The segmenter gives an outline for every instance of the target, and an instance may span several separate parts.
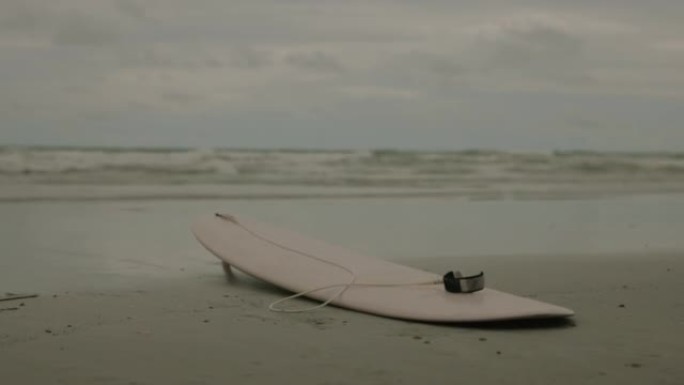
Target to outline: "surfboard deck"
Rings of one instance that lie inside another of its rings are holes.
[[[336,284],[345,284],[350,282],[353,273],[356,277],[355,283],[386,284],[400,284],[441,280],[441,275],[367,256],[283,229],[240,216],[229,215],[230,220],[212,215],[206,215],[197,219],[192,226],[192,231],[199,242],[219,259],[249,275],[296,293]],[[388,317],[427,322],[478,322],[526,319],[568,317],[574,314],[572,310],[546,303],[487,288],[473,293],[448,293],[440,283],[426,285],[402,286],[350,286],[330,304],[336,306],[367,313]],[[340,288],[329,288],[306,295],[321,302],[337,294]]]

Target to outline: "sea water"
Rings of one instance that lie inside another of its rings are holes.
[[[347,152],[311,151],[68,149],[5,148],[0,153],[0,241],[3,251],[0,261],[0,291],[26,291],[128,286],[161,277],[182,279],[220,273],[215,259],[195,241],[188,228],[194,217],[219,211],[240,214],[302,232],[364,253],[388,259],[414,262],[435,257],[474,258],[485,256],[556,258],[561,256],[648,255],[684,252],[684,196],[679,189],[684,174],[680,170],[684,158],[676,154],[618,154],[572,153],[523,154],[480,151],[445,153],[419,153],[388,151]],[[210,190],[218,193],[210,199],[201,199]],[[181,188],[177,196],[166,193]],[[409,196],[394,193],[419,192]]]

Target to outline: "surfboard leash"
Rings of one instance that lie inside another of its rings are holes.
[[[410,283],[357,283],[357,274],[347,267],[306,252],[286,246],[264,236],[242,224],[233,216],[228,214],[216,213],[215,216],[234,224],[252,236],[260,240],[286,251],[292,252],[333,266],[342,269],[351,275],[351,281],[347,283],[333,284],[299,292],[272,302],[268,307],[270,311],[295,313],[312,311],[327,306],[337,299],[352,286],[361,287],[394,287],[421,286],[444,285],[445,290],[451,293],[467,294],[482,290],[484,286],[484,273],[482,272],[476,275],[464,277],[459,271],[446,273],[441,279]],[[337,287],[341,288],[335,294],[319,304],[311,307],[295,308],[279,307],[280,304],[320,291]]]

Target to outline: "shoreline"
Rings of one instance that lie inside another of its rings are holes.
[[[3,185],[0,189],[0,204],[43,202],[96,202],[177,200],[182,201],[211,200],[300,200],[323,199],[406,199],[415,198],[460,199],[473,201],[522,200],[562,200],[630,197],[646,195],[684,195],[684,182],[674,181],[669,182],[633,181],[620,179],[612,181],[572,181],[556,182],[542,181],[538,182],[518,181],[466,181],[460,186],[437,187],[403,186],[389,187],[367,185],[353,186],[337,186],[270,184],[127,184],[74,184],[14,183]]]

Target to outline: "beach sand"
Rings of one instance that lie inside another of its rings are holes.
[[[524,239],[537,225],[528,221],[517,244],[492,225],[488,243],[501,239],[510,241],[506,255],[484,247],[486,240],[474,239],[459,250],[444,237],[414,233],[415,243],[388,247],[387,232],[406,234],[416,231],[414,220],[398,226],[395,217],[376,213],[403,206],[402,217],[432,205],[454,206],[452,201],[355,202],[220,202],[8,203],[0,205],[0,225],[3,254],[0,264],[0,291],[36,292],[40,297],[0,302],[0,382],[8,384],[353,384],[451,384],[464,381],[485,384],[684,384],[684,312],[683,253],[676,250],[676,235],[682,224],[663,221],[663,228],[675,228],[669,233],[646,226],[652,207],[644,212],[644,203],[626,203],[636,208],[648,234],[662,234],[650,246],[637,250],[626,225],[622,233],[602,233],[611,244],[622,236],[629,253],[598,246],[595,239],[583,249],[570,247],[577,237],[571,237],[552,254]],[[458,268],[466,271],[485,270],[490,287],[575,309],[577,315],[568,321],[464,325],[434,325],[382,318],[332,307],[301,314],[272,313],[266,306],[287,293],[240,274],[230,283],[223,274],[219,262],[194,241],[188,229],[191,218],[219,205],[305,230],[318,230],[317,236],[427,270],[441,272]],[[370,229],[341,231],[354,223],[348,209],[352,206],[367,214],[364,226],[389,225],[374,244]],[[427,232],[444,227],[459,228],[445,218]],[[457,220],[479,226],[471,214]],[[332,216],[328,210],[339,213],[335,220],[321,221]],[[570,224],[555,224],[566,233]]]

